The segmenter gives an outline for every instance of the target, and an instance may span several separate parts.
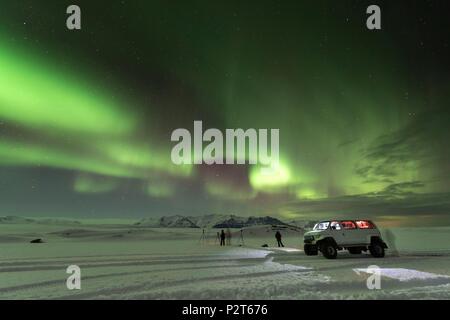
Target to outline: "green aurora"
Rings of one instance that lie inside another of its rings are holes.
[[[0,34],[0,215],[90,217],[138,217],[152,215],[226,213],[279,216],[286,219],[315,220],[334,216],[369,217],[386,224],[421,225],[450,225],[450,175],[448,143],[450,118],[449,29],[443,28],[446,17],[439,18],[440,5],[422,8],[420,16],[405,14],[402,5],[383,2],[383,31],[371,32],[365,28],[365,1],[332,2],[266,1],[189,2],[137,1],[77,1],[83,12],[82,31],[68,31],[65,27],[67,1],[29,1],[2,3]],[[217,128],[280,128],[280,167],[271,175],[263,174],[260,167],[247,165],[219,166],[173,165],[170,159],[170,133],[177,128],[192,128],[193,120],[202,120],[206,126]]]

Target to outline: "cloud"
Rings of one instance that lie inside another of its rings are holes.
[[[385,190],[384,192],[316,200],[302,201],[293,201],[281,209],[285,212],[289,212],[290,217],[308,220],[359,218],[369,218],[375,220],[388,221],[394,219],[408,219],[404,224],[415,225],[421,225],[421,219],[425,217],[433,217],[435,225],[450,224],[450,193],[432,193],[425,194],[407,193],[403,192],[401,197],[392,197],[392,189],[396,192],[412,187],[417,188],[421,186],[421,183],[414,183],[402,185],[393,185]]]
[[[403,127],[395,131],[380,136],[368,147],[363,150],[362,158],[357,163],[354,170],[355,174],[363,179],[364,183],[380,183],[381,185],[392,184],[396,183],[398,188],[402,184],[415,179],[417,184],[425,177],[444,180],[443,185],[449,187],[449,151],[447,147],[448,135],[448,123],[450,123],[450,114],[449,110],[438,109],[425,112],[416,115]],[[416,183],[417,188],[425,188],[432,185],[423,183],[419,187]]]
[[[386,187],[386,188],[381,192],[387,195],[401,195],[406,193],[410,193],[414,190],[420,189],[425,187],[425,183],[424,183],[420,181],[412,181],[410,182],[395,183]]]

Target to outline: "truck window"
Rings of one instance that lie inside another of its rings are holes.
[[[359,220],[361,221],[356,221],[357,227],[360,229],[372,229],[374,228],[373,224],[369,221],[365,220]]]
[[[347,230],[352,229],[356,229],[356,226],[354,222],[352,221],[343,221],[339,224],[341,224],[343,228]]]
[[[330,225],[331,230],[341,230],[341,225],[338,223],[340,222],[334,221],[332,222],[331,223],[331,227]]]

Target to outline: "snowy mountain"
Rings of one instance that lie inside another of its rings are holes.
[[[233,216],[228,219],[222,221],[212,226],[214,228],[240,228],[253,226],[260,225],[285,225],[285,223],[275,218],[269,216],[261,217],[243,217]]]
[[[171,228],[240,228],[261,225],[278,225],[282,226],[287,224],[275,218],[269,216],[263,217],[242,217],[234,215],[219,215],[209,214],[211,215],[195,216],[190,216],[186,217],[178,215],[158,218],[145,218],[134,224],[137,226],[141,226],[157,228],[164,228],[162,227]]]
[[[231,219],[242,220],[242,221],[246,218],[240,218],[234,215],[228,214],[229,215],[219,214],[208,214],[210,215],[196,216],[191,216],[188,218],[192,221],[198,226],[202,228],[212,228],[216,225],[223,223],[223,222]]]
[[[5,217],[0,217],[0,224],[18,224],[29,223],[33,223],[36,222],[32,219],[20,217],[12,216],[3,216]]]
[[[304,229],[312,229],[314,226],[318,221],[303,220],[299,219],[300,220],[292,220],[286,221],[287,224],[298,227]]]
[[[176,215],[174,216],[170,216],[158,218],[145,218],[134,224],[137,226],[140,226],[158,228],[198,228],[198,226],[188,218],[180,215]]]
[[[66,224],[74,225],[78,225],[81,223],[78,221],[60,218],[32,218],[34,219],[24,217],[16,216],[3,216],[1,217],[0,218],[0,224],[35,224],[58,225],[68,225]]]

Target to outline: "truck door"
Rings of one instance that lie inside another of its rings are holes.
[[[332,221],[330,224],[330,228],[331,232],[330,232],[332,236],[338,245],[346,244],[345,243],[346,239],[345,238],[345,234],[343,229],[340,223],[336,221]]]
[[[343,230],[344,235],[345,239],[345,244],[357,244],[361,243],[360,235],[359,231],[356,226],[356,224],[352,221],[341,221],[340,224]]]
[[[360,243],[368,243],[370,242],[370,238],[372,235],[376,235],[375,228],[372,222],[367,220],[358,220],[356,221],[357,229],[358,236]]]

